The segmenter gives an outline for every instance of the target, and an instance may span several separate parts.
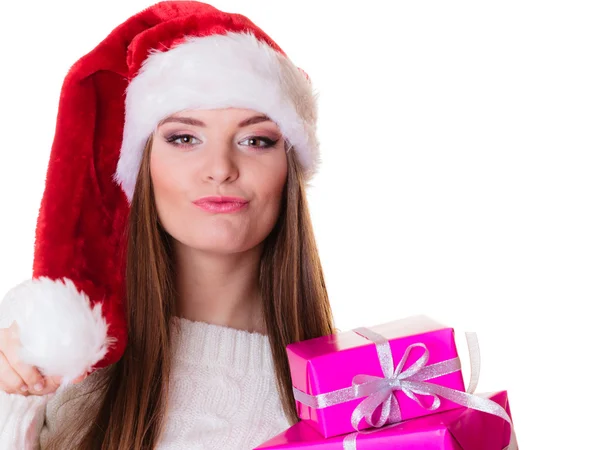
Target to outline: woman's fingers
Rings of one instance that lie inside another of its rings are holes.
[[[11,394],[17,393],[23,395],[43,395],[54,393],[58,388],[62,381],[62,377],[44,377],[37,368],[21,361],[19,357],[19,352],[22,346],[19,337],[19,329],[17,323],[13,322],[9,328],[0,329],[0,389]],[[89,375],[85,372],[71,382],[78,383],[84,380]]]
[[[62,377],[58,376],[54,376],[50,377],[47,377],[48,382],[49,382],[57,386],[59,386],[60,385],[62,381]]]
[[[24,391],[20,388],[24,387],[27,388],[26,383],[12,367],[3,353],[0,350],[0,389],[11,394],[18,393],[24,395],[28,395],[28,388]]]
[[[0,333],[0,350],[4,355],[9,364],[27,386],[29,393],[38,394],[44,392],[45,382],[43,375],[33,366],[21,362],[18,353],[21,348],[21,343],[19,337],[19,331],[17,323],[13,322],[11,326]]]
[[[45,378],[46,384],[43,390],[39,395],[45,395],[51,393],[53,393],[59,388],[60,384],[60,377],[47,377]]]

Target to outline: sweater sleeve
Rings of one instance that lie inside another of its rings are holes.
[[[0,390],[0,450],[9,450],[16,449],[31,450],[39,448],[39,437],[44,423],[46,406],[49,399],[55,394],[50,394],[42,396],[25,396],[18,394],[9,394]]]
[[[44,450],[55,435],[68,423],[74,421],[78,414],[85,406],[86,402],[98,400],[98,392],[93,392],[91,398],[87,390],[90,381],[97,376],[95,372],[82,382],[61,387],[54,393],[42,396],[25,396],[18,394],[9,394],[0,390],[0,450]]]

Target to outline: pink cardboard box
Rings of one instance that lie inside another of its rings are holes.
[[[348,436],[337,436],[330,438],[324,438],[306,422],[299,422],[287,430],[259,446],[254,450],[279,449],[295,450],[311,448],[323,450],[345,450],[349,449],[364,450],[394,449],[399,448],[406,450],[502,450],[507,447],[510,441],[511,432],[509,423],[497,416],[472,409],[463,407],[389,425],[378,429],[373,429],[351,434],[355,436],[354,443],[348,442]],[[510,417],[507,393],[503,391],[490,395],[479,395],[489,398],[503,407]]]
[[[287,346],[287,354],[290,366],[293,387],[302,393],[317,396],[353,386],[353,378],[360,374],[385,378],[376,343],[354,330],[293,343]],[[428,349],[429,358],[426,367],[451,360],[459,364],[453,329],[442,325],[425,316],[415,316],[367,328],[389,341],[393,362],[393,369],[397,370],[402,357],[407,356],[402,371],[409,369]],[[301,397],[297,396],[296,407],[299,418],[315,428],[324,437],[331,437],[371,427],[364,418],[354,428],[351,417],[355,409],[367,395],[334,404],[320,404],[298,401]],[[426,409],[433,404],[433,397],[417,395],[422,404],[410,398],[401,390],[394,390],[392,395],[396,398],[402,421],[459,407],[456,403],[441,397],[439,407],[433,411]],[[461,371],[459,367],[453,372],[423,381],[465,392],[465,388]],[[372,424],[376,424],[382,410],[381,405],[374,412]]]

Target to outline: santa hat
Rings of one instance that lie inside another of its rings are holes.
[[[124,310],[125,294],[125,227],[145,144],[161,119],[181,110],[238,107],[256,110],[269,116],[278,126],[295,151],[308,180],[320,164],[316,130],[316,98],[307,75],[292,63],[275,42],[245,16],[221,11],[209,5],[194,1],[164,1],[156,4],[135,15],[116,28],[96,47],[71,67],[62,86],[56,128],[37,225],[32,278],[12,289],[4,299],[6,309],[19,324],[23,361],[40,368],[45,374],[63,376],[69,380],[84,372],[104,367],[119,360],[128,341]]]

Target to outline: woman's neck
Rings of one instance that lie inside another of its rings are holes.
[[[263,314],[259,283],[260,258],[262,250],[259,246],[246,252],[229,255],[217,254],[200,251],[176,242],[175,247],[175,274],[177,297],[177,316],[194,321],[199,321],[254,332],[266,333],[262,318]]]

